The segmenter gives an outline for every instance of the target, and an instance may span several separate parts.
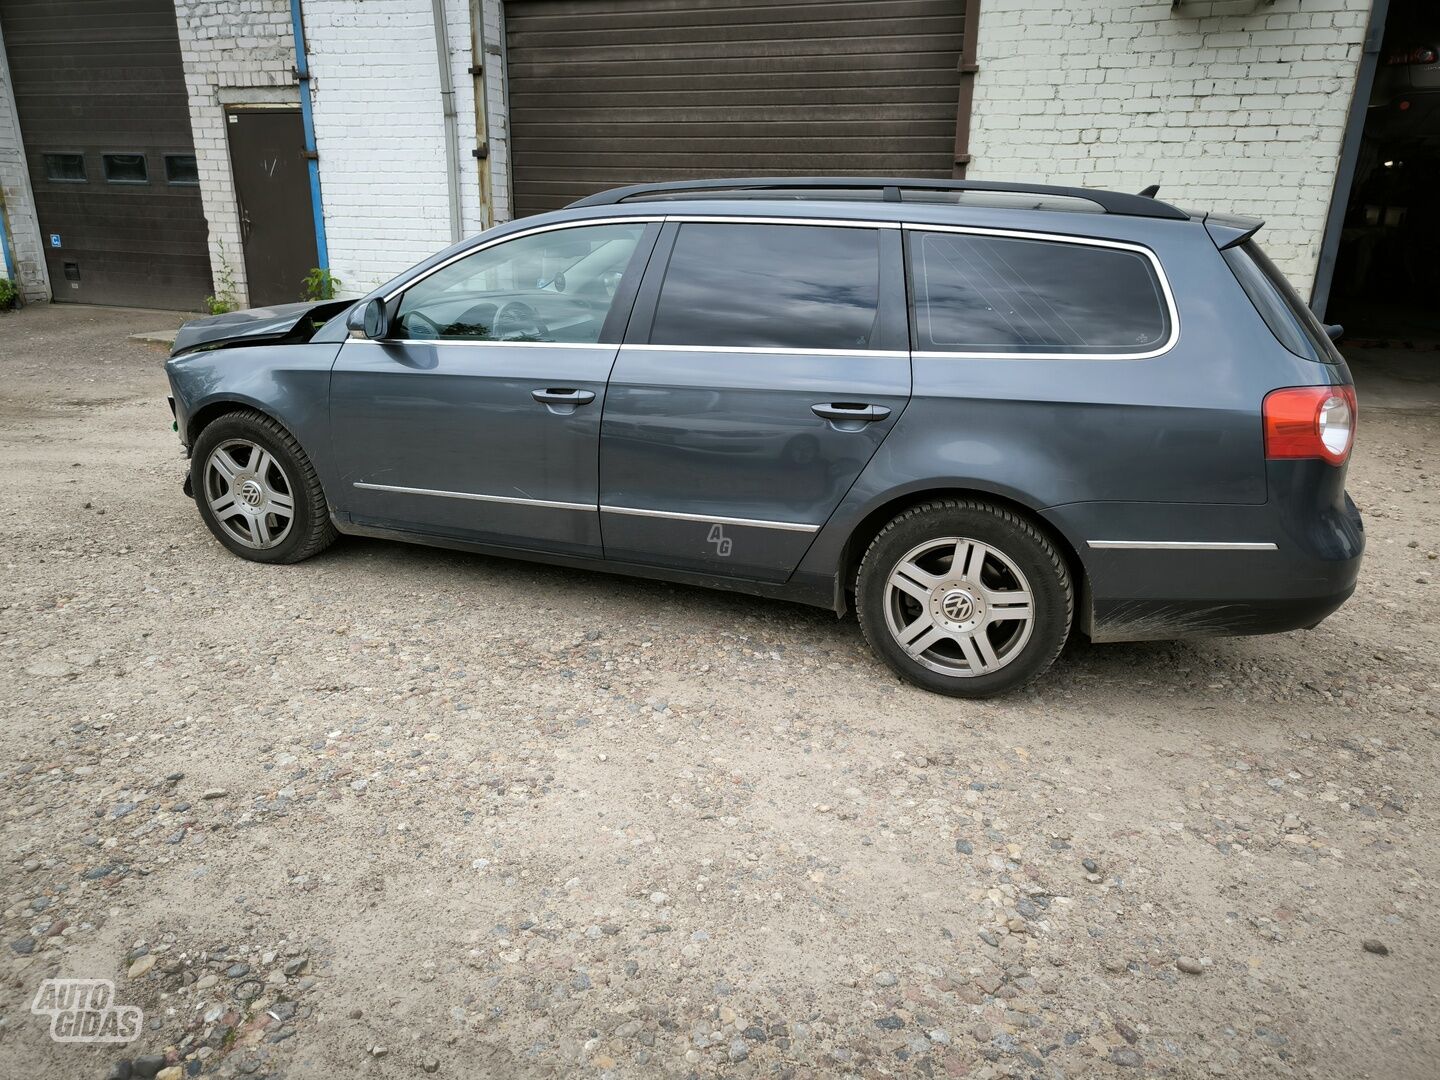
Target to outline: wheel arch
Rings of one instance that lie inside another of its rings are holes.
[[[195,409],[187,418],[186,435],[186,445],[192,448],[203,430],[222,417],[239,412],[256,412],[277,424],[299,443],[295,430],[284,419],[257,401],[237,396],[226,396],[209,400]]]
[[[841,614],[853,607],[852,599],[861,562],[871,543],[890,520],[913,506],[939,498],[970,499],[987,502],[1019,515],[1053,543],[1063,559],[1076,590],[1076,625],[1087,633],[1090,625],[1091,596],[1087,572],[1076,546],[1035,508],[1011,495],[972,486],[956,485],[922,486],[922,487],[891,493],[867,511],[850,531],[841,552],[836,591],[836,611]]]
[[[301,426],[291,422],[272,408],[242,395],[226,394],[208,399],[198,406],[186,417],[187,449],[192,455],[198,438],[207,428],[225,417],[241,413],[255,414],[279,428],[282,434],[294,442],[315,471],[317,478],[330,506],[329,497],[332,487],[328,475],[328,463],[321,433],[311,430],[308,439]],[[186,485],[188,489],[193,482],[187,473]]]

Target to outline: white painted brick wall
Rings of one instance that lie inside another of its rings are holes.
[[[969,178],[1023,180],[1133,190],[1158,182],[1161,198],[1187,209],[1227,212],[1264,218],[1260,242],[1305,296],[1313,281],[1370,8],[1369,0],[1280,0],[1250,15],[1195,18],[1172,12],[1170,0],[1068,0],[1063,4],[1038,4],[1033,0],[984,0],[980,14]]]
[[[11,251],[16,264],[15,273],[21,297],[26,302],[46,301],[50,298],[41,237],[8,69],[3,37],[0,37],[0,194]],[[0,275],[7,271],[0,256]]]
[[[323,207],[331,267],[346,295],[359,295],[450,242],[442,108],[430,0],[303,0],[302,9],[309,59]],[[222,105],[248,101],[298,101],[289,0],[177,0],[176,6],[205,211],[210,227],[211,262],[218,288],[227,265],[240,303],[246,303],[245,271]],[[487,51],[483,57],[487,97],[496,105],[487,121],[491,158],[484,163],[473,157],[476,139],[470,0],[445,0],[460,157],[462,232],[470,236],[484,228],[479,178],[481,169],[492,169],[494,221],[509,220],[503,57]],[[502,43],[503,0],[482,0],[486,42]]]
[[[247,301],[245,267],[222,100],[281,100],[295,96],[293,33],[288,0],[176,0],[177,20],[204,211],[208,223],[211,266],[217,292],[223,291],[226,266],[235,284],[235,299],[243,306]]]
[[[451,242],[443,117],[431,1],[427,0],[305,0],[304,11],[314,90],[315,122],[331,269],[341,279],[345,295],[360,295]],[[462,232],[469,237],[482,229],[474,104],[474,80],[467,71],[472,61],[469,0],[445,0],[451,75],[456,93]]]

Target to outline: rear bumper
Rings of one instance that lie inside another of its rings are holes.
[[[1074,544],[1085,566],[1088,601],[1082,608],[1081,629],[1098,642],[1273,633],[1312,627],[1339,608],[1353,593],[1364,548],[1363,522],[1354,504],[1342,493],[1338,504],[1304,514],[1288,513],[1273,504],[1250,506],[1207,506],[1192,504],[1154,504],[1081,503],[1052,508],[1043,515]],[[1215,547],[1107,547],[1105,542],[1210,544]]]

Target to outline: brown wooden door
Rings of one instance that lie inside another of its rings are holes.
[[[304,300],[304,278],[317,262],[312,203],[301,116],[299,109],[236,109],[227,113],[230,156],[240,219],[250,306],[266,306]]]
[[[207,239],[173,0],[0,0],[0,18],[54,300],[199,311],[212,288]]]
[[[517,216],[545,211],[604,188],[643,181],[750,175],[882,175],[950,178],[954,173],[965,0],[508,0],[505,6],[514,206]]]

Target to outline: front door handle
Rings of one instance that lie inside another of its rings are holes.
[[[859,403],[828,403],[812,405],[812,411],[816,416],[833,421],[857,421],[863,423],[874,422],[888,418],[891,411],[888,407]]]
[[[546,388],[532,390],[532,397],[537,403],[544,404],[550,412],[559,415],[568,415],[574,412],[575,408],[592,402],[596,395],[593,391],[567,388]]]

